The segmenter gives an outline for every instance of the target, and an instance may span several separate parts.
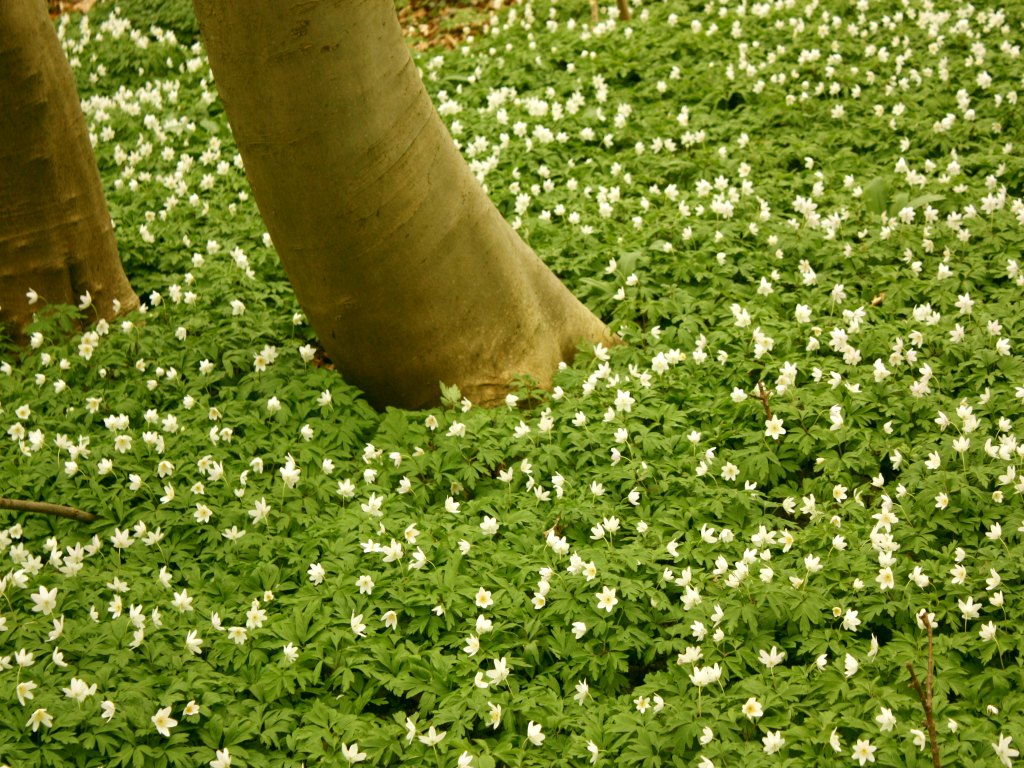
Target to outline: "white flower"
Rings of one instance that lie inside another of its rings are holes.
[[[997,625],[993,622],[984,623],[979,631],[979,637],[984,641],[989,642],[995,639],[995,636],[997,632]]]
[[[380,548],[374,551],[379,551],[383,556],[383,562],[393,562],[402,558],[404,551],[400,543],[393,539],[392,539],[388,545],[379,547]]]
[[[363,512],[373,517],[383,517],[382,506],[384,497],[372,492],[365,503],[361,503],[360,506]],[[376,470],[367,470],[374,472]],[[339,493],[340,491],[340,483],[339,485]]]
[[[582,705],[589,695],[589,686],[585,678],[584,680],[578,682],[575,686],[576,693],[574,694],[573,698],[578,704]]]
[[[973,596],[969,595],[966,601],[958,600],[958,606],[965,620],[977,619],[980,615],[981,605],[973,602]]]
[[[498,685],[507,679],[509,671],[505,656],[498,659],[494,660],[494,669],[485,672],[490,681],[488,685]]]
[[[364,574],[357,579],[355,583],[359,590],[360,594],[364,594],[371,595],[375,584],[371,576]]]
[[[193,598],[188,595],[187,590],[183,590],[174,594],[172,606],[182,613],[193,611]]]
[[[34,604],[32,610],[46,615],[52,613],[56,606],[57,588],[48,591],[44,586],[40,585],[37,593],[29,595]]]
[[[762,717],[764,713],[763,712],[762,706],[756,698],[751,697],[743,704],[741,709],[743,714],[749,719],[752,720]]]
[[[630,412],[633,404],[635,403],[635,399],[631,396],[629,391],[618,390],[614,403],[615,410],[619,412]]]
[[[341,744],[342,757],[346,760],[347,763],[352,764],[364,761],[368,754],[359,751],[358,743],[353,742],[351,746],[344,743]]]
[[[842,750],[842,744],[838,733],[838,729],[833,729],[830,734],[829,740],[829,744],[835,753],[840,753]]]
[[[326,573],[324,567],[319,563],[312,563],[308,568],[307,572],[309,580],[315,585],[319,585],[323,583]]]
[[[237,626],[230,626],[227,631],[228,636],[238,645],[243,645],[247,639],[247,631],[245,627]]]
[[[203,641],[198,635],[197,630],[190,630],[187,634],[185,641],[185,649],[192,654],[199,655],[201,652]]]
[[[847,678],[852,677],[859,669],[859,662],[855,657],[848,653],[846,653],[844,661],[844,673]]]
[[[985,589],[989,591],[997,589],[1000,584],[1002,584],[1002,579],[998,573],[994,568],[988,568],[988,579],[984,580],[986,585]]]
[[[872,745],[866,738],[861,740],[857,740],[853,748],[851,755],[854,760],[858,761],[862,767],[868,762],[875,762],[874,753],[878,748]]]
[[[880,731],[885,732],[893,730],[897,723],[896,718],[891,709],[886,707],[881,707],[880,714],[875,719],[879,725]]]
[[[282,647],[282,652],[285,658],[288,663],[293,663],[298,659],[299,651],[297,647],[291,642]]]
[[[171,717],[171,707],[162,707],[151,718],[152,723],[160,734],[166,737],[170,737],[170,729],[177,725],[179,722]]]
[[[597,595],[598,609],[610,613],[618,602],[616,595],[616,589],[605,586]]]
[[[209,766],[212,768],[230,768],[231,764],[231,758],[228,747],[221,750],[217,750],[215,759],[209,762]]]
[[[695,666],[690,676],[691,683],[700,688],[704,687],[718,681],[721,677],[722,671],[720,665],[716,662],[714,665],[702,667]],[[746,703],[750,705],[750,700]],[[744,709],[745,714],[747,709]]]
[[[1008,768],[1012,768],[1012,758],[1019,756],[1019,751],[1011,746],[1012,736],[1004,736],[1000,733],[997,742],[991,745],[1002,765]]]
[[[829,418],[831,423],[830,428],[831,431],[835,431],[841,429],[844,424],[844,418],[842,412],[842,406],[837,404],[830,407],[829,414]]]
[[[879,584],[879,588],[883,591],[893,588],[895,583],[893,573],[890,567],[880,568],[876,580]]]
[[[27,700],[32,700],[34,697],[33,691],[38,685],[32,681],[20,681],[15,687],[15,691],[20,705],[24,706]]]
[[[765,421],[765,435],[772,438],[774,440],[778,440],[780,436],[786,434],[786,430],[783,425],[783,420],[776,415]]]
[[[543,733],[541,725],[530,720],[528,723],[527,737],[530,742],[536,746],[541,746],[546,737]]]
[[[62,689],[66,697],[71,698],[81,703],[87,698],[95,694],[97,689],[97,684],[88,685],[85,681],[79,678],[72,677],[68,687]]]
[[[440,731],[436,730],[435,726],[431,725],[429,728],[427,733],[418,735],[418,738],[420,742],[430,747],[435,746],[443,740],[446,735],[447,731]]]
[[[955,585],[961,585],[965,583],[967,575],[966,568],[961,564],[956,564],[950,571],[950,575],[952,576],[951,583]]]
[[[491,727],[496,730],[500,726],[502,714],[502,707],[499,705],[488,701],[488,708],[489,708],[486,720]]]
[[[780,731],[770,731],[770,729],[762,739],[763,745],[763,751],[767,754],[773,754],[779,751],[786,742]]]
[[[279,469],[279,473],[287,488],[294,488],[300,479],[301,471],[297,466],[292,456],[290,454],[286,456],[286,464]]]
[[[265,497],[262,497],[254,503],[253,509],[248,510],[247,514],[251,517],[254,525],[256,525],[263,521],[268,517],[271,510],[270,505],[266,502]]]
[[[778,651],[776,647],[772,646],[771,651],[759,650],[759,658],[762,664],[764,664],[769,669],[773,668],[779,664],[785,659],[786,653],[783,651]]]
[[[475,602],[476,606],[485,609],[490,607],[494,604],[491,591],[487,590],[483,587],[480,587],[475,597]]]
[[[44,708],[39,708],[34,711],[26,723],[26,727],[31,727],[33,733],[37,732],[40,726],[47,727],[52,727],[53,721],[53,716]]]

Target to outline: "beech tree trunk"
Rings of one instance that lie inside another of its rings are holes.
[[[0,320],[18,340],[34,312],[47,303],[81,304],[80,297],[90,294],[95,320],[136,308],[139,304],[121,265],[109,214],[72,73],[42,0],[0,0]],[[31,306],[26,294],[31,288],[41,298]]]
[[[344,377],[363,389],[374,404],[419,408],[438,402],[440,382],[457,385],[474,403],[492,404],[503,399],[513,375],[525,373],[547,387],[560,361],[572,359],[579,341],[613,341],[605,325],[579,302],[508,225],[479,186],[432,106],[403,38],[392,0],[309,0],[305,2],[193,0],[216,81],[258,205],[300,303],[326,351]]]

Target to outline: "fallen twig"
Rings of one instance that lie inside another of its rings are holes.
[[[934,768],[941,768],[941,763],[933,710],[932,706],[933,698],[933,639],[932,626],[928,617],[927,611],[923,611],[918,615],[927,630],[928,642],[927,674],[924,689],[923,689],[916,675],[912,662],[908,661],[906,665],[911,677],[911,683],[918,694],[923,706],[931,751],[932,761]]]
[[[82,522],[92,522],[98,518],[93,514],[73,507],[42,502],[19,500],[0,497],[0,509],[7,509],[48,514],[63,517]]]
[[[757,398],[761,403],[766,415],[766,419],[770,420],[774,417],[768,401],[769,396],[764,386],[762,381],[758,381],[757,386]]]

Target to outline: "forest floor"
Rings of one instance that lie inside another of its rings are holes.
[[[0,531],[0,767],[297,768],[301,765],[577,766],[920,767],[935,765],[1011,768],[1024,738],[1024,135],[1020,108],[1024,7],[943,0],[822,0],[746,4],[635,0],[630,23],[604,11],[594,24],[586,0],[531,0],[500,10],[405,3],[403,19],[438,45],[413,56],[441,118],[498,209],[575,294],[628,343],[580,350],[545,394],[524,383],[501,408],[481,409],[450,389],[437,409],[375,412],[358,389],[324,366],[253,197],[187,1],[102,0],[87,14],[62,14],[56,25],[76,77],[123,262],[145,309],[81,332],[73,306],[38,313],[28,350],[0,343],[0,496],[71,504],[98,514],[91,524],[5,511]]]

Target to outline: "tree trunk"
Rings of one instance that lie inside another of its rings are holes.
[[[473,176],[434,109],[409,54],[391,0],[310,0],[306,2],[193,0],[210,61],[258,205],[301,304],[326,351],[344,377],[362,388],[374,404],[419,408],[438,402],[440,381],[456,385],[475,403],[492,404],[502,399],[514,374],[526,373],[547,387],[560,361],[571,359],[580,340],[611,342],[609,330],[575,298],[501,217]]]
[[[110,317],[138,306],[138,301],[124,273],[73,76],[42,0],[0,0],[0,323],[6,324],[16,339],[23,339],[22,329],[42,303],[79,303],[87,292],[92,299],[91,317]],[[31,289],[39,295],[41,304],[30,305],[26,293]]]

